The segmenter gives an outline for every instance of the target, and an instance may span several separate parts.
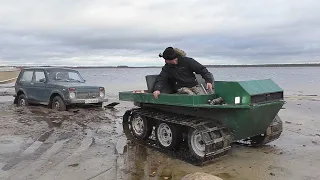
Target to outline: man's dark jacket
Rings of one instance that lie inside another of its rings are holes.
[[[195,76],[193,72],[200,74],[207,84],[208,83],[213,83],[213,78],[211,73],[202,65],[198,62],[192,58],[188,57],[183,57],[179,56],[177,65],[165,64],[162,68],[162,70],[158,76],[156,80],[156,83],[154,87],[154,91],[159,90],[159,91],[163,90],[165,82],[166,83],[168,83],[168,79],[172,84],[173,82],[173,88],[175,91],[180,88],[183,87],[192,87],[197,85],[198,84]]]

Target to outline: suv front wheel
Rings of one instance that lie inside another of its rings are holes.
[[[60,96],[55,96],[52,101],[52,109],[60,111],[64,111],[66,110],[66,106],[63,100]]]
[[[18,99],[17,106],[22,107],[30,105],[29,104],[27,100],[25,95],[24,94],[20,94],[18,97]]]

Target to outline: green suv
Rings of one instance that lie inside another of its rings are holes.
[[[102,103],[108,101],[105,97],[105,88],[100,86],[95,86],[87,85],[85,80],[82,77],[78,71],[72,69],[64,68],[49,67],[47,68],[40,67],[38,68],[28,68],[22,69],[15,84],[15,96],[14,103],[18,106],[26,106],[30,104],[41,104],[46,105],[50,108],[57,110],[62,111],[66,110],[69,105],[90,104],[94,104],[102,107]]]

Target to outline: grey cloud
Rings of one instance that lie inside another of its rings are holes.
[[[183,4],[175,2],[168,3],[164,1],[120,1],[111,2],[99,1],[92,3],[85,1],[63,1],[47,2],[34,0],[30,3],[22,3],[15,9],[16,3],[0,1],[3,6],[0,10],[0,63],[18,64],[29,63],[36,63],[59,64],[69,60],[69,63],[85,63],[84,60],[93,57],[101,57],[101,63],[115,63],[108,59],[116,57],[153,58],[167,46],[176,46],[186,50],[188,54],[196,59],[204,59],[212,64],[219,62],[232,63],[278,63],[298,61],[304,62],[317,61],[320,55],[320,21],[317,15],[320,3],[316,1],[307,0],[302,2],[297,0],[289,1],[266,1],[223,2],[211,0],[199,1],[195,3],[187,2]],[[104,11],[106,6],[116,7],[121,6],[122,9],[111,12]],[[164,62],[158,61],[146,61],[145,65]],[[133,17],[124,14],[130,12]]]

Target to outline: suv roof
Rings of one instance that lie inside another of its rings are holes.
[[[73,70],[75,69],[60,67],[29,67],[25,68],[21,68],[24,70]]]

